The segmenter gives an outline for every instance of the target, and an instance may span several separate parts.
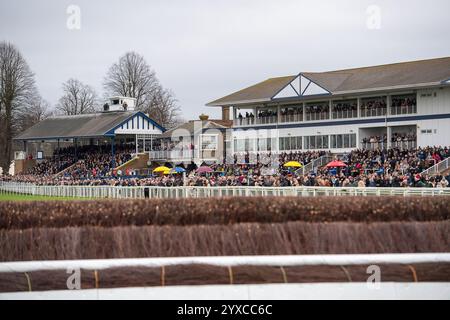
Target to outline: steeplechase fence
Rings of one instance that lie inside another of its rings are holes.
[[[116,199],[137,198],[191,198],[214,197],[247,196],[445,196],[450,196],[450,188],[369,188],[347,187],[266,187],[244,186],[208,187],[183,186],[179,187],[141,186],[66,186],[62,185],[52,186],[44,186],[25,183],[5,182],[0,182],[0,194],[15,194],[77,198],[112,198]]]

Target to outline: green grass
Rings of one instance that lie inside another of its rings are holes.
[[[59,200],[87,200],[90,198],[83,198],[63,197],[59,197],[31,195],[19,194],[6,194],[0,193],[0,201],[32,201]]]

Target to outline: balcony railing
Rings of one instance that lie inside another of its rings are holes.
[[[180,160],[187,159],[189,160],[194,158],[194,150],[164,150],[162,151],[150,151],[150,159],[153,160]]]
[[[398,148],[402,150],[404,150],[415,149],[417,146],[417,142],[413,140],[409,140],[411,141],[397,141],[391,142],[391,147],[394,148]]]
[[[391,115],[398,115],[409,114],[413,114],[417,113],[417,106],[415,105],[410,105],[408,106],[391,106]]]
[[[277,116],[266,116],[264,117],[257,117],[256,119],[256,123],[259,124],[268,124],[277,123],[278,119]]]
[[[330,118],[330,113],[328,112],[312,112],[310,113],[306,113],[306,121],[327,120]]]
[[[248,118],[237,118],[233,120],[234,127],[235,126],[246,126],[255,124],[255,119],[254,117],[250,117]]]
[[[332,118],[335,119],[355,118],[357,118],[357,110],[342,110],[338,111],[333,111],[332,114]]]
[[[387,108],[385,107],[375,108],[371,108],[361,107],[361,112],[360,116],[363,117],[368,117],[385,116],[386,114]]]
[[[284,123],[287,122],[299,122],[303,121],[303,113],[297,113],[299,114],[295,114],[281,115],[280,118],[280,122]]]

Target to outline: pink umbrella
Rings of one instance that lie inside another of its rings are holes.
[[[203,173],[212,173],[213,171],[210,167],[206,166],[202,166],[200,167],[195,171],[200,174]]]
[[[345,167],[347,166],[344,162],[337,160],[333,160],[335,161],[332,161],[325,166],[327,167]]]

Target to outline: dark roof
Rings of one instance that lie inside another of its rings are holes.
[[[140,112],[137,111],[128,112],[109,112],[67,116],[57,116],[45,119],[20,134],[13,139],[18,140],[29,140],[44,139],[63,138],[90,137],[103,136],[109,131],[113,129],[120,124]]]
[[[258,102],[270,100],[274,96],[287,85],[293,80],[295,79],[296,75],[288,76],[273,78],[268,79],[259,83],[246,88],[221,98],[208,103],[207,105],[212,106],[231,105],[229,104],[237,103],[242,101],[253,102]]]
[[[440,85],[450,78],[450,57],[440,58],[383,65],[324,72],[303,72],[300,74],[309,79],[322,87],[334,95],[349,93],[360,93],[381,90],[397,89]],[[222,106],[258,102],[269,102],[274,99],[275,95],[291,82],[295,77],[289,76],[288,77],[276,78],[270,79],[206,104],[212,106]]]
[[[201,127],[197,127],[203,130],[208,129],[221,129],[230,128],[232,125],[232,120],[220,120],[212,119],[210,120],[203,120],[205,121],[197,120],[191,120],[180,125],[165,132],[159,137],[164,138],[170,138],[174,131],[179,131],[184,130],[190,134],[190,135],[194,135],[196,129],[197,129],[196,125],[200,126],[200,122],[202,122]]]

